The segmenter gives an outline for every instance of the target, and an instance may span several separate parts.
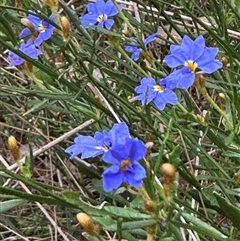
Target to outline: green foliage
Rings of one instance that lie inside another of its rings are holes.
[[[240,140],[239,136],[240,116],[239,84],[240,70],[240,53],[239,36],[240,22],[239,1],[206,1],[174,0],[170,1],[148,0],[134,1],[137,7],[132,12],[127,7],[131,3],[127,1],[121,15],[115,17],[114,31],[93,26],[87,30],[80,24],[79,17],[85,13],[87,2],[75,3],[60,2],[61,15],[67,17],[71,24],[70,41],[64,41],[61,34],[56,34],[41,46],[44,53],[37,61],[19,51],[20,44],[18,37],[23,27],[20,20],[32,9],[40,9],[39,16],[46,19],[51,11],[48,6],[40,6],[38,1],[1,1],[0,8],[0,123],[0,239],[5,240],[8,236],[6,231],[22,240],[32,238],[50,240],[49,225],[53,230],[52,235],[60,236],[64,240],[109,240],[110,236],[120,240],[154,240],[164,241],[179,240],[240,240],[240,213],[239,196],[240,174]],[[124,186],[113,192],[107,193],[103,190],[101,176],[106,167],[97,157],[90,161],[77,158],[69,161],[69,156],[63,151],[70,145],[77,134],[92,136],[96,131],[108,130],[120,120],[126,122],[130,129],[132,136],[154,144],[146,160],[143,164],[147,171],[147,177],[144,181],[143,189],[133,189]],[[159,79],[167,75],[169,71],[162,59],[168,54],[170,43],[180,43],[185,33],[194,39],[201,34],[206,40],[207,46],[216,46],[221,50],[217,58],[224,61],[224,67],[213,74],[204,76],[206,92],[194,86],[177,92],[180,102],[177,106],[167,106],[164,111],[160,111],[152,104],[142,106],[132,98],[136,95],[134,88],[139,85],[139,80],[147,75]],[[135,63],[124,49],[124,45],[129,43],[132,37],[136,37],[140,45],[142,41],[142,35],[147,36],[155,31],[159,26],[162,30],[159,38],[148,46],[148,51],[151,61],[146,61],[143,56]],[[17,170],[18,166],[14,164],[7,149],[7,138],[10,134],[15,136],[19,143],[22,158],[19,162],[26,162],[22,170]],[[103,228],[100,233],[85,233],[77,224],[76,215],[79,211],[87,213],[95,223]],[[163,163],[170,163],[176,168],[177,174],[171,189],[173,193],[167,198],[163,185],[167,174],[160,170]],[[20,68],[8,67],[7,49],[13,51],[33,66],[32,72],[27,72]],[[145,203],[149,198],[155,203],[154,210],[149,211]],[[122,34],[123,26],[128,24],[132,27],[127,36]],[[220,92],[226,96],[225,110],[221,105]]]

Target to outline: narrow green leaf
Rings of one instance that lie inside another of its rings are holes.
[[[5,202],[0,202],[0,213],[6,212],[7,211],[20,205],[24,203],[24,200],[22,199],[12,199],[14,200],[3,201]]]
[[[135,210],[131,210],[128,208],[124,208],[109,206],[104,207],[105,210],[113,215],[117,216],[118,217],[122,217],[130,219],[150,219],[151,217],[150,215],[141,213],[139,211]]]
[[[151,220],[135,221],[128,222],[124,222],[122,225],[122,230],[133,230],[146,227],[151,226],[157,223],[156,222],[156,221],[152,219]],[[112,231],[117,231],[117,226],[115,223],[114,225],[110,225],[107,230]]]
[[[229,218],[232,222],[234,227],[235,226],[239,231],[240,229],[240,209],[234,206],[225,199],[218,194],[216,193],[214,193],[214,195],[216,198],[219,205],[224,212],[227,218]]]
[[[205,222],[194,216],[187,213],[181,213],[181,215],[185,220],[191,224],[190,227],[192,228],[190,228],[210,237],[221,240],[227,240],[229,241],[228,237],[216,229]]]

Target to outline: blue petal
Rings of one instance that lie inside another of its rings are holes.
[[[24,59],[23,59],[19,56],[11,51],[8,51],[8,57],[9,65],[10,67],[15,66],[16,66],[20,65],[24,63]]]
[[[130,159],[133,162],[137,161],[143,158],[145,158],[144,157],[146,153],[146,148],[143,142],[139,140],[135,140],[134,138],[130,138],[126,139],[124,144],[122,144],[116,145],[110,148],[110,150],[105,153],[104,154],[102,158],[106,163],[118,164],[120,163],[124,160]]]
[[[123,182],[124,182],[134,187],[141,186],[142,182],[142,178],[143,180],[146,176],[146,172],[144,168],[138,163],[134,163],[132,166],[131,171],[129,171],[123,172]]]
[[[142,51],[142,49],[141,48],[137,48],[135,52],[132,54],[131,59],[134,59],[132,60],[137,61],[138,60],[140,55]]]
[[[114,4],[111,0],[108,0],[105,5],[104,12],[107,16],[115,16],[118,12],[118,11]],[[122,3],[121,5],[118,5],[121,10],[123,7]]]
[[[178,102],[177,95],[171,90],[166,88],[163,92],[159,92],[154,100],[155,105],[157,106],[159,110],[163,110],[168,103],[174,105],[176,105]]]
[[[193,43],[192,48],[191,46],[189,57],[188,56],[189,60],[191,60],[196,61],[203,53],[205,49],[205,41],[204,37],[200,35],[200,36],[197,37]]]
[[[41,45],[42,44],[44,40],[42,39],[40,33],[36,39],[35,39],[34,43],[37,47]]]
[[[37,47],[41,45],[44,41],[48,40],[52,35],[53,33],[53,29],[51,28],[43,32],[40,32],[38,36],[35,40],[34,43]]]
[[[198,58],[196,62],[198,66],[198,68],[205,72],[205,73],[210,74],[221,68],[222,68],[222,62],[219,62],[221,61],[215,59],[216,56],[219,50],[215,47],[211,47],[213,48],[205,48],[205,50],[203,54]]]
[[[155,33],[154,33],[146,38],[144,41],[144,44],[146,48],[146,45],[155,40],[157,35],[160,35],[160,30],[159,30]]]
[[[194,83],[195,75],[190,69],[189,67],[184,67],[180,69],[173,72],[165,78],[161,80],[161,83],[167,88],[172,89],[176,88],[185,89],[189,88]]]
[[[82,24],[84,28],[88,28],[88,27],[96,24],[97,22],[98,15],[94,14],[87,14],[81,17],[80,18],[81,24]]]
[[[122,161],[122,156],[121,156],[116,152],[115,151],[110,149],[110,150],[104,153],[102,157],[102,160],[107,163],[111,164],[120,165],[121,159]]]
[[[110,135],[109,137],[109,132],[105,130],[101,132],[96,131],[98,132],[95,132],[94,137],[95,140],[97,141],[98,145],[105,146],[109,146],[111,144]]]
[[[71,157],[69,158],[71,159],[82,153],[82,154],[81,158],[83,159],[93,157],[95,157],[104,153],[103,149],[98,144],[94,138],[90,136],[84,136],[80,135],[74,139],[74,144],[66,149],[65,152],[68,153],[72,153]]]
[[[114,124],[114,125],[110,131],[109,131],[108,135],[110,139],[110,141],[112,145],[113,146],[121,144],[125,144],[126,140],[126,139],[130,137],[129,129],[126,123],[124,122],[122,122],[118,124]]]
[[[103,187],[106,192],[109,192],[114,190],[115,189],[119,188],[123,181],[123,174],[120,170],[119,166],[114,165],[114,166],[111,167],[107,169],[103,172]]]
[[[105,21],[101,21],[103,22],[99,22],[97,25],[98,27],[103,28],[104,28],[104,25]]]
[[[19,38],[20,36],[20,39],[24,38],[30,35],[31,35],[31,31],[27,28],[24,28],[21,32]]]
[[[184,65],[186,61],[195,61],[203,54],[205,47],[205,41],[203,37],[204,36],[200,36],[193,41],[193,40],[186,35],[183,37],[182,44],[179,46],[174,45],[170,46],[171,54],[165,57],[164,60],[167,64],[169,67],[173,68],[182,65]]]
[[[145,145],[142,141],[131,138],[129,138],[126,142],[125,144],[128,148],[129,146],[129,151],[127,150],[125,150],[129,152],[129,153],[128,157],[130,158],[132,162],[134,162],[139,161],[139,160],[144,158],[146,153],[147,149]]]
[[[165,56],[165,58],[163,59],[170,68],[174,68],[179,66],[184,65],[184,64],[187,60],[187,58],[183,55],[182,54],[181,50],[179,49],[180,50],[176,51],[173,53],[169,55]]]
[[[110,19],[109,19],[105,21],[104,20],[104,25],[106,28],[106,29],[110,30],[112,27],[114,23],[114,20]]]
[[[34,26],[37,31],[38,29],[38,27],[39,25],[42,20],[38,17],[34,15],[30,14],[27,16],[27,18]]]
[[[105,2],[101,0],[99,1],[98,1],[94,3],[89,3],[87,6],[88,13],[91,14],[97,15],[97,17],[104,13]]]
[[[138,47],[130,45],[125,45],[125,47],[124,47],[126,51],[132,53],[138,50]]]
[[[141,180],[146,177],[146,171],[142,165],[136,162],[133,164],[134,174],[135,172],[134,179],[137,180]]]
[[[136,92],[140,94],[135,98],[138,100],[140,100],[142,105],[145,105],[151,102],[155,97],[157,93],[155,92],[157,91],[151,91],[153,90],[155,85],[156,85],[156,81],[152,78],[151,77],[149,78],[146,77],[141,80],[141,85],[136,87],[135,90]]]

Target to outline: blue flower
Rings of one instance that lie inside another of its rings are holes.
[[[171,54],[165,57],[164,60],[170,68],[174,68],[180,66],[184,66],[189,67],[192,72],[194,72],[199,69],[208,74],[210,74],[214,72],[218,69],[222,67],[222,63],[218,60],[215,59],[219,49],[215,47],[206,47],[204,37],[202,36],[197,37],[194,41],[186,35],[184,35],[181,46],[177,45],[171,45],[170,48]]]
[[[176,95],[172,90],[170,85],[168,85],[168,77],[165,78],[160,80],[159,84],[156,84],[156,81],[152,78],[151,77],[147,78],[146,77],[141,80],[141,85],[136,87],[135,90],[139,94],[135,99],[140,100],[142,105],[146,105],[153,101],[158,108],[158,109],[163,110],[168,103],[174,105],[178,104],[178,100]]]
[[[115,16],[118,12],[117,8],[111,0],[109,0],[106,2],[102,1],[104,0],[100,0],[93,3],[89,3],[87,6],[88,13],[80,18],[80,20],[84,28],[87,28],[97,23],[97,26],[103,28],[111,29],[114,23],[114,19],[109,19],[109,17]],[[124,5],[119,5],[119,8],[122,9]]]
[[[22,43],[20,46],[19,50],[30,57],[34,59],[36,59],[42,52],[37,48],[36,47],[33,43],[31,39],[30,39],[26,42],[28,43]],[[9,66],[18,66],[24,63],[25,60],[21,57],[11,51],[9,51],[8,54],[9,54],[8,58],[9,64],[10,62]]]
[[[114,125],[110,131],[96,132],[94,136],[95,137],[81,135],[75,138],[74,140],[74,144],[66,149],[65,152],[68,153],[72,154],[70,158],[71,159],[75,157],[80,154],[82,159],[93,157],[104,154],[106,152],[112,147],[121,144],[125,143],[125,139],[130,137],[128,126],[123,122]]]
[[[122,183],[128,184],[133,187],[138,187],[142,185],[142,179],[146,177],[146,172],[144,168],[139,164],[139,160],[145,157],[146,151],[147,150],[143,142],[138,140],[131,138],[126,139],[124,144],[117,145],[111,149],[103,155],[103,159],[106,163],[113,164],[112,166],[107,169],[103,172],[103,187],[105,191],[109,192],[120,187]]]
[[[37,37],[34,42],[34,43],[36,46],[40,46],[42,43],[43,42],[49,39],[53,34],[55,27],[47,22],[48,21],[43,20],[36,16],[31,14],[29,14],[27,18],[33,25],[36,31],[40,32],[39,33]],[[20,38],[24,38],[29,35],[31,34],[31,32],[29,28],[24,28],[20,34]],[[54,15],[51,15],[49,18],[51,21],[56,22]]]
[[[134,46],[136,43],[136,42],[134,39],[135,43],[133,41],[133,45],[125,45],[125,50],[128,52],[133,53],[131,57],[134,61],[137,61],[139,59],[140,53],[144,50],[140,47]],[[147,45],[148,44],[156,39],[156,36],[160,34],[160,30],[157,31],[157,32],[147,37],[144,41],[144,43],[143,41],[145,48]]]

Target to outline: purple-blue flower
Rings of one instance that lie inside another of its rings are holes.
[[[119,144],[112,148],[107,152],[103,156],[103,160],[108,163],[113,165],[107,169],[103,173],[103,187],[105,191],[109,192],[120,187],[122,183],[127,184],[133,187],[138,187],[142,185],[142,179],[146,177],[146,172],[144,168],[139,164],[139,160],[145,157],[146,151],[146,147],[142,141],[133,139],[133,138],[126,139],[124,144]]]
[[[49,39],[53,34],[55,27],[47,22],[48,21],[43,20],[36,16],[31,14],[29,14],[27,18],[33,25],[36,31],[40,33],[38,35],[37,37],[34,42],[34,43],[36,46],[40,46],[42,43],[43,42]],[[20,34],[20,38],[24,38],[29,35],[31,34],[31,32],[29,28],[24,28]],[[54,15],[51,15],[49,18],[51,21],[56,22]]]
[[[31,39],[30,39],[26,42],[28,43],[22,43],[20,46],[19,50],[30,57],[34,59],[36,59],[42,52],[37,48],[36,47],[33,43]],[[24,63],[25,60],[24,59],[13,52],[9,50],[8,55],[9,66],[18,66]]]
[[[80,20],[84,28],[87,28],[93,25],[97,24],[97,26],[102,28],[111,29],[114,23],[114,19],[109,19],[109,17],[115,16],[118,12],[117,8],[111,0],[109,0],[106,2],[102,0],[100,0],[93,3],[89,3],[87,6],[88,13],[81,17],[80,16]],[[123,9],[123,5],[119,5],[119,9]]]
[[[105,130],[102,132],[96,132],[94,136],[95,137],[81,135],[75,138],[74,140],[74,144],[66,149],[65,151],[66,153],[70,153],[71,155],[70,159],[74,158],[75,157],[80,154],[82,159],[93,157],[104,154],[106,152],[112,147],[121,144],[125,143],[125,139],[129,138],[130,136],[129,130],[127,125],[123,122],[114,125],[111,130],[107,131]]]
[[[214,59],[218,53],[219,49],[216,47],[205,47],[205,41],[204,37],[200,35],[194,41],[189,37],[186,34],[183,38],[181,45],[171,45],[170,48],[171,54],[165,57],[164,60],[170,68],[174,68],[180,66],[184,66],[189,67],[192,72],[194,72],[199,69],[208,74],[210,74],[214,72],[218,69],[222,67],[222,63],[218,60]]]
[[[146,105],[153,101],[159,110],[163,110],[168,103],[174,105],[176,105],[178,102],[177,96],[168,85],[168,77],[165,78],[160,80],[159,84],[156,84],[156,80],[150,77],[146,77],[141,80],[141,85],[137,86],[135,90],[139,95],[135,99],[140,100],[142,105]]]
[[[132,58],[135,62],[136,61],[138,60],[140,55],[143,50],[141,47],[133,46],[136,44],[136,40],[134,44],[134,41],[132,45],[125,45],[125,49],[127,52],[134,53],[131,56],[131,60]],[[148,45],[146,44],[148,44],[156,39],[156,36],[160,34],[160,30],[159,30],[155,33],[154,33],[146,38],[143,42],[145,47]]]

